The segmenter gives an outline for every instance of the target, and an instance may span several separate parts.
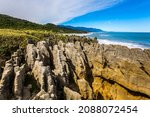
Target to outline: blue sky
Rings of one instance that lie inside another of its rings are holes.
[[[77,26],[82,26],[99,28],[103,30],[110,31],[119,31],[140,32],[150,32],[150,0],[0,0],[0,14],[4,14],[16,17],[43,24],[49,23],[60,24],[70,25]]]
[[[121,2],[123,0],[0,0],[0,13],[10,15],[15,17],[24,19],[39,23],[44,23],[42,24],[49,23],[60,24],[60,23],[68,21],[76,17],[84,15],[88,13],[104,9],[112,6],[117,4]]]
[[[123,0],[123,1],[110,7],[106,8],[102,10],[97,11],[90,13],[74,18],[73,19],[62,24],[68,25],[79,26],[93,27],[102,29],[108,31],[118,31],[137,32],[150,32],[150,0]]]

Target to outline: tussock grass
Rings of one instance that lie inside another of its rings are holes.
[[[23,29],[19,30],[11,29],[0,29],[0,60],[3,56],[4,57],[9,59],[11,54],[17,50],[19,48],[24,48],[26,46],[28,38],[34,41],[36,43],[37,41],[44,40],[48,40],[50,44],[55,44],[59,41],[61,40],[66,43],[69,42],[73,42],[77,41],[86,42],[90,44],[90,43],[94,41],[94,40],[89,39],[86,37],[82,37],[71,35],[73,36],[67,36],[60,33],[52,32],[53,31],[41,30],[29,30]]]
[[[49,37],[49,36],[54,35],[54,33],[50,31],[34,30],[21,30],[5,29],[0,29],[0,55],[3,56],[8,56],[13,52],[20,47],[25,47],[26,43],[27,45],[27,40],[30,39],[34,40],[35,42],[41,40],[42,40]]]

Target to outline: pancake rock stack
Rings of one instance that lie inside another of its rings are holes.
[[[130,49],[124,46],[114,45],[103,45],[96,43],[79,42],[79,41],[65,43],[61,41],[57,44],[53,45],[46,41],[41,41],[36,44],[28,43],[25,50],[20,49],[12,55],[10,60],[6,61],[5,66],[3,69],[0,66],[0,99],[38,100],[55,100],[59,99],[78,100],[82,99],[87,100],[97,99],[114,100],[145,99],[150,99],[150,49],[140,50],[142,49]]]

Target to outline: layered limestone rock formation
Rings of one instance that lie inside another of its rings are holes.
[[[150,99],[150,49],[143,50],[139,49],[130,49],[124,46],[114,45],[103,45],[96,43],[79,42],[79,41],[64,43],[61,41],[56,45],[52,45],[45,41],[41,41],[36,44],[32,43],[27,45],[26,50],[22,50],[20,49],[12,55],[11,59],[5,63],[5,68],[3,69],[0,68],[0,99],[34,99],[38,100],[40,99],[44,100],[45,99],[50,100],[59,99],[78,100],[82,99],[86,100],[99,99],[112,100],[127,99],[125,100],[134,99]]]

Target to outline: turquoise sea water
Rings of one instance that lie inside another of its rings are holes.
[[[129,32],[100,32],[96,33],[92,33],[91,35],[88,35],[88,37],[97,37],[99,42],[99,43],[104,44],[110,44],[119,45],[128,46],[130,48],[140,48],[144,49],[146,48],[150,48],[150,33],[135,33],[131,32],[133,33]]]

